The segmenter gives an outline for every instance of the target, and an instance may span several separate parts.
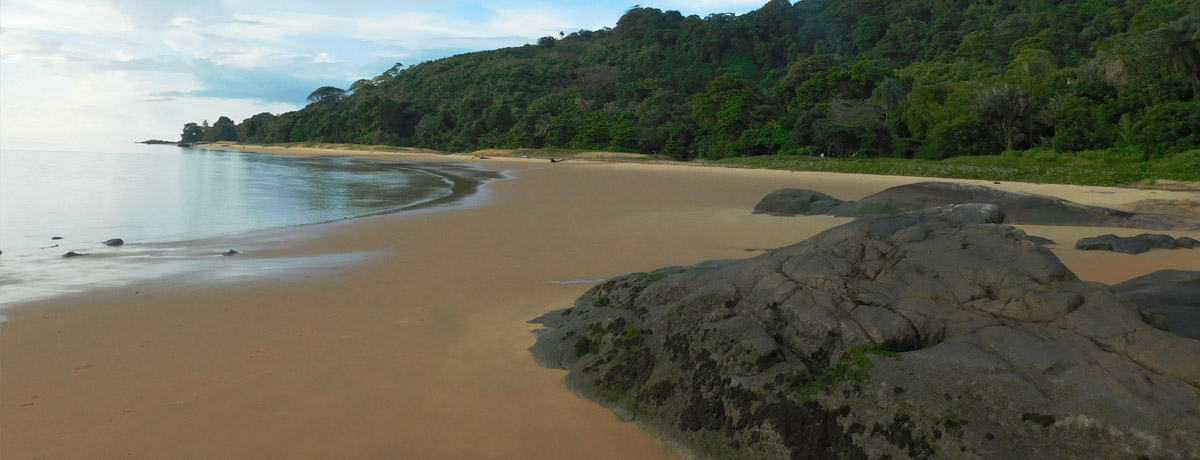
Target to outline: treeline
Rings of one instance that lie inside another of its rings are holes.
[[[650,8],[632,8],[611,28],[541,38],[536,44],[455,56],[406,68],[399,64],[375,78],[360,80],[347,89],[324,87],[313,92],[305,109],[278,115],[262,113],[230,127],[231,122],[184,129],[185,141],[190,133],[251,143],[322,142],[416,146],[449,151],[467,151],[484,148],[562,148],[634,151],[690,159],[786,153],[833,156],[865,155],[928,158],[989,154],[1040,147],[1062,152],[1107,149],[1145,157],[1200,149],[1200,5],[1193,0],[1078,0],[1072,1],[884,0],[774,0],[746,15],[716,14],[703,18]]]

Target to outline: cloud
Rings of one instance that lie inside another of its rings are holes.
[[[353,81],[349,80],[331,81],[326,79],[297,76],[289,72],[264,68],[232,68],[215,64],[210,62],[201,61],[194,64],[194,69],[190,72],[199,80],[200,88],[189,90],[174,90],[155,92],[147,96],[153,100],[161,100],[190,97],[205,97],[231,99],[243,99],[294,104],[302,104],[310,92],[319,86],[335,86],[346,87]]]
[[[612,26],[633,2],[562,0],[495,0],[488,2],[460,0],[343,0],[335,3],[322,0],[260,0],[253,2],[158,0],[0,0],[0,100],[0,130],[6,139],[76,132],[79,136],[156,137],[176,132],[183,122],[226,114],[236,119],[264,111],[276,112],[297,109],[312,90],[325,85],[343,87],[358,79],[376,76],[398,61],[411,64],[466,52],[527,44],[545,35]],[[679,9],[685,13],[746,12],[766,1],[666,0],[653,6],[663,9]]]

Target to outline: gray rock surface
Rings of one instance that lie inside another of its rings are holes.
[[[1153,249],[1179,249],[1183,248],[1190,249],[1200,244],[1197,240],[1187,237],[1175,238],[1169,235],[1161,234],[1142,234],[1132,237],[1120,237],[1110,234],[1093,237],[1083,238],[1076,242],[1075,249],[1080,250],[1102,250],[1128,254],[1139,254],[1147,252]]]
[[[844,201],[820,192],[801,189],[782,189],[770,193],[757,204],[753,213],[780,216],[810,215],[825,214],[836,206],[844,203]]]
[[[104,245],[112,247],[118,247],[124,245],[123,239],[117,238],[113,238],[115,239],[110,239],[103,242]]]
[[[534,321],[545,325],[531,351],[541,365],[570,370],[565,381],[574,390],[650,430],[686,457],[712,459],[817,459],[1002,458],[1063,459],[1195,458],[1200,446],[1200,343],[1151,327],[1134,304],[1117,296],[1107,286],[1081,281],[1048,250],[1032,242],[1022,231],[1002,224],[1004,213],[992,205],[961,205],[859,220],[827,231],[804,242],[742,261],[621,276],[594,287],[571,308],[548,313]]]
[[[1188,229],[1200,228],[1197,222],[1167,215],[1129,212],[1106,208],[1083,205],[1058,198],[999,190],[988,187],[949,182],[920,182],[891,188],[857,201],[846,202],[832,207],[827,214],[846,217],[860,217],[893,214],[955,204],[983,203],[998,205],[1007,217],[1005,223],[1015,224],[1089,226],[1141,228],[1162,230],[1179,228]],[[822,212],[805,212],[809,214],[817,214]]]
[[[1132,301],[1151,315],[1160,316],[1162,328],[1184,337],[1200,340],[1200,271],[1163,270],[1112,286],[1113,291],[1122,297]]]

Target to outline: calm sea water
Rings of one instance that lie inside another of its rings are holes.
[[[182,242],[204,239],[215,239],[254,231],[316,223],[455,202],[481,181],[497,177],[497,173],[472,170],[464,166],[420,164],[341,157],[287,157],[249,153],[133,144],[127,147],[79,151],[24,150],[8,149],[0,151],[0,277],[0,306],[140,278],[205,270],[194,262],[220,257],[217,245],[208,251]],[[100,243],[111,238],[122,238],[127,244],[117,249]],[[67,251],[87,253],[88,257],[62,258]],[[228,264],[218,269],[229,274]]]

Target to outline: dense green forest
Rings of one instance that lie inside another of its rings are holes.
[[[715,14],[703,18],[650,8],[632,8],[611,28],[544,37],[532,45],[460,55],[408,67],[398,64],[375,78],[359,80],[347,89],[326,87],[315,90],[302,110],[276,115],[261,113],[236,124],[224,116],[211,126],[188,124],[182,140],[235,140],[247,143],[322,142],[416,146],[447,151],[468,151],[484,148],[548,148],[599,149],[657,154],[681,160],[765,155],[880,156],[932,159],[1034,149],[1040,154],[1084,151],[1133,160],[1184,155],[1200,168],[1200,4],[1192,0],[891,0],[775,0],[745,15]]]

